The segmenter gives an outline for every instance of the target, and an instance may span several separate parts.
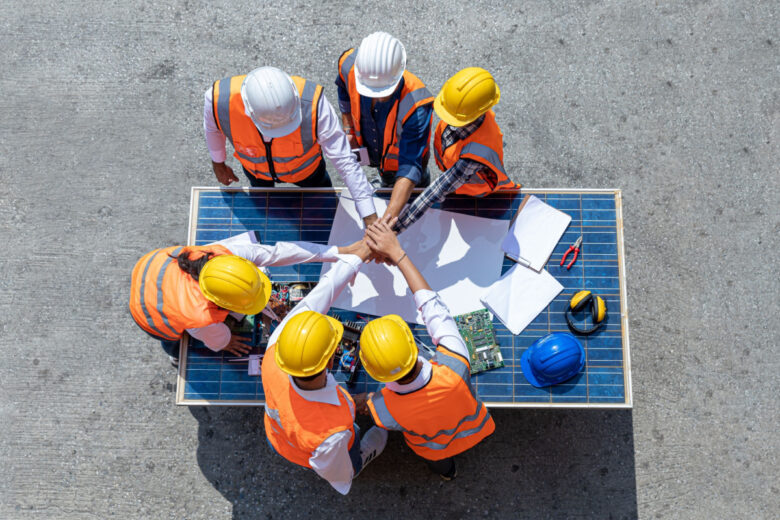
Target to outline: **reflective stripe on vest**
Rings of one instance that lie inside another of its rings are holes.
[[[494,430],[495,426],[484,404],[476,398],[474,390],[470,383],[469,365],[456,354],[451,354],[440,345],[433,359],[431,379],[424,387],[406,394],[397,394],[385,388],[375,394],[369,401],[369,407],[376,423],[386,429],[403,432],[406,442],[418,455],[431,460],[436,460],[455,455],[475,445]],[[433,406],[438,407],[439,417],[437,421],[445,420],[449,427],[435,430],[435,424],[431,424],[431,415],[425,411]],[[470,395],[466,394],[460,384],[453,382],[459,380],[465,384]],[[446,417],[446,410],[455,410],[455,416]],[[452,425],[453,418],[457,422]]]
[[[278,367],[275,358],[275,343],[267,349],[261,365],[261,372],[266,401],[264,419],[265,428],[269,441],[277,452],[289,461],[305,467],[311,467],[309,460],[319,446],[330,436],[341,431],[351,431],[350,447],[354,445],[356,434],[354,428],[354,402],[347,392],[340,386],[336,388],[339,400],[338,405],[307,400],[292,387],[291,378]]]
[[[144,268],[139,290],[139,299],[141,308],[146,318],[148,327],[157,335],[167,340],[175,340],[181,338],[181,332],[174,329],[163,311],[162,279],[169,263],[171,262],[172,258],[168,257],[161,267],[156,281],[157,285],[157,301],[156,310],[161,316],[164,323],[170,330],[175,331],[174,334],[168,334],[162,331],[155,325],[144,298],[146,287],[148,271],[151,264],[157,253],[150,255]],[[178,247],[170,255],[175,256],[181,252],[182,247]]]
[[[193,261],[209,252],[215,255],[230,254],[229,250],[221,245],[214,244],[209,246],[176,246],[155,250],[142,257],[133,269],[131,280],[131,292],[129,305],[132,316],[139,326],[150,334],[166,340],[178,340],[185,329],[204,326],[223,321],[229,311],[220,308],[206,299],[201,292],[197,281],[179,268],[174,258],[183,252],[189,251]]]
[[[384,150],[380,150],[381,156],[379,168],[383,171],[398,171],[399,143],[402,137],[403,125],[417,108],[433,103],[434,98],[423,82],[413,74],[408,71],[404,71],[403,78],[403,86],[400,94],[400,98],[389,112],[383,134],[383,142]],[[360,95],[356,89],[354,65],[357,48],[345,51],[340,58],[339,73],[342,80],[346,86],[350,100],[351,115],[356,138],[359,146],[365,146],[360,128],[361,120]],[[427,139],[422,157],[427,157],[429,144]],[[431,111],[431,122],[433,116]]]
[[[272,139],[270,145],[276,179],[272,177],[266,155],[266,144],[255,125],[246,113],[240,91],[245,76],[235,76],[215,82],[213,87],[214,115],[218,126],[234,147],[235,151],[234,155],[253,176],[261,179],[288,182],[299,182],[311,175],[318,169],[322,160],[321,148],[316,137],[319,101],[322,94],[322,86],[296,76],[291,76],[300,95],[302,120],[299,128],[286,136]]]
[[[495,113],[490,110],[485,113],[485,118],[481,125],[470,135],[466,139],[456,141],[446,149],[442,150],[442,135],[447,126],[442,120],[437,127],[434,142],[434,156],[438,166],[443,172],[452,167],[461,157],[477,161],[490,169],[493,175],[483,172],[474,175],[464,184],[454,191],[454,193],[475,196],[484,196],[499,190],[520,188],[520,185],[512,182],[503,166],[503,136],[495,120]]]

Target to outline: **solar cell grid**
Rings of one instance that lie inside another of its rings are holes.
[[[495,317],[493,323],[506,367],[474,375],[472,380],[479,397],[490,406],[519,407],[631,407],[630,371],[622,244],[621,193],[617,190],[523,190],[523,194],[531,193],[572,217],[571,223],[553,252],[546,269],[564,285],[564,290],[520,335],[514,336]],[[248,231],[254,231],[263,243],[300,240],[326,244],[341,190],[299,189],[193,188],[189,236],[189,244],[202,245]],[[568,331],[564,311],[572,294],[583,289],[591,289],[607,301],[609,316],[606,325],[594,335],[580,338],[586,351],[586,364],[581,373],[567,383],[540,390],[530,385],[522,374],[519,361],[522,353],[537,339],[550,332]],[[197,341],[190,340],[183,348],[176,404],[261,405],[264,396],[260,377],[247,375],[247,363],[229,363],[230,354],[214,353]],[[510,219],[523,199],[515,193],[503,193],[483,198],[452,196],[434,208],[496,219]],[[321,263],[269,268],[274,282],[318,281]],[[581,234],[584,238],[580,256],[569,271],[559,265],[562,255]],[[353,393],[375,390],[379,385],[361,371],[356,384],[348,389]],[[433,345],[423,326],[416,325],[411,328],[419,340],[428,345]],[[333,309],[346,320],[371,319],[351,312]],[[339,369],[334,374],[339,381],[346,381],[346,374]],[[513,264],[506,258],[502,267],[505,273]],[[387,191],[376,196],[390,198]]]

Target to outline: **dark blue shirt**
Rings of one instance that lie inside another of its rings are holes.
[[[423,171],[422,164],[423,155],[429,140],[431,123],[432,103],[417,108],[410,116],[403,125],[399,146],[398,172],[394,172],[396,179],[402,177],[410,179],[417,185],[427,185],[429,180],[428,171]],[[371,107],[374,98],[360,96],[360,129],[363,142],[367,149],[371,165],[380,165],[385,149],[390,145],[383,142],[387,118],[394,104],[399,101],[404,82],[403,77],[395,91],[387,101],[378,101]],[[340,76],[335,80],[338,88],[339,107],[342,113],[352,113],[348,90]]]

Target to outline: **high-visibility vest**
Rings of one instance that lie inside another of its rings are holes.
[[[384,387],[367,402],[376,425],[387,429],[403,432],[406,442],[415,453],[428,460],[439,460],[456,455],[474,446],[494,431],[495,425],[486,407],[476,396],[470,381],[469,361],[439,345],[431,363],[432,368],[430,381],[423,387],[409,393],[399,394]]]
[[[301,466],[311,468],[309,461],[318,447],[330,436],[341,431],[350,431],[352,435],[349,444],[350,449],[355,442],[354,417],[354,400],[341,386],[336,387],[340,405],[309,401],[305,399],[294,389],[289,376],[280,369],[275,359],[275,344],[267,348],[262,362],[261,371],[262,381],[265,394],[265,414],[264,418],[265,430],[269,440],[275,450],[286,459]]]
[[[500,190],[521,188],[521,186],[512,182],[503,167],[503,135],[495,120],[495,114],[492,110],[488,110],[482,123],[474,132],[465,139],[456,141],[446,149],[442,151],[442,133],[448,125],[441,120],[437,126],[434,141],[434,152],[436,163],[443,172],[449,169],[462,157],[477,161],[489,168],[491,173],[480,172],[456,190],[456,194],[468,195],[481,197]]]
[[[179,268],[175,257],[184,252],[190,252],[189,258],[195,261],[210,251],[215,256],[232,254],[228,249],[220,245],[215,244],[204,246],[175,246],[155,250],[142,257],[137,263],[132,271],[130,300],[129,305],[132,316],[140,327],[154,336],[167,340],[175,340],[180,338],[185,329],[202,327],[224,321],[230,311],[219,307],[204,296],[197,281]]]
[[[318,106],[323,87],[315,83],[296,76],[291,76],[300,95],[302,122],[298,129],[287,135],[265,142],[257,127],[246,113],[240,90],[246,74],[218,80],[213,86],[213,116],[219,128],[231,143],[235,151],[234,155],[251,174],[260,179],[292,183],[301,181],[314,173],[322,162],[321,148],[317,139]]]
[[[393,172],[398,170],[399,143],[402,138],[403,125],[417,108],[434,103],[434,97],[422,81],[409,71],[403,71],[403,84],[400,96],[389,113],[387,118],[383,136],[383,142],[384,150],[380,151],[381,161],[379,167],[383,172]],[[359,146],[363,146],[363,139],[360,128],[361,122],[360,93],[358,93],[355,81],[354,63],[357,54],[356,49],[352,48],[344,52],[339,59],[339,74],[342,80],[347,87],[350,99],[351,113],[357,141]],[[427,157],[429,145],[426,141],[423,157]]]

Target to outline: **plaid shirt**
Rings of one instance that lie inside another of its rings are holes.
[[[401,212],[393,229],[398,233],[401,233],[418,220],[427,209],[435,203],[443,201],[447,195],[453,192],[467,182],[472,176],[489,169],[479,162],[466,158],[459,158],[453,166],[444,172],[436,179],[408,206]],[[483,115],[471,123],[462,127],[455,127],[448,125],[442,133],[441,140],[442,150],[445,150],[460,140],[466,139],[477,130],[484,120],[485,116]]]

